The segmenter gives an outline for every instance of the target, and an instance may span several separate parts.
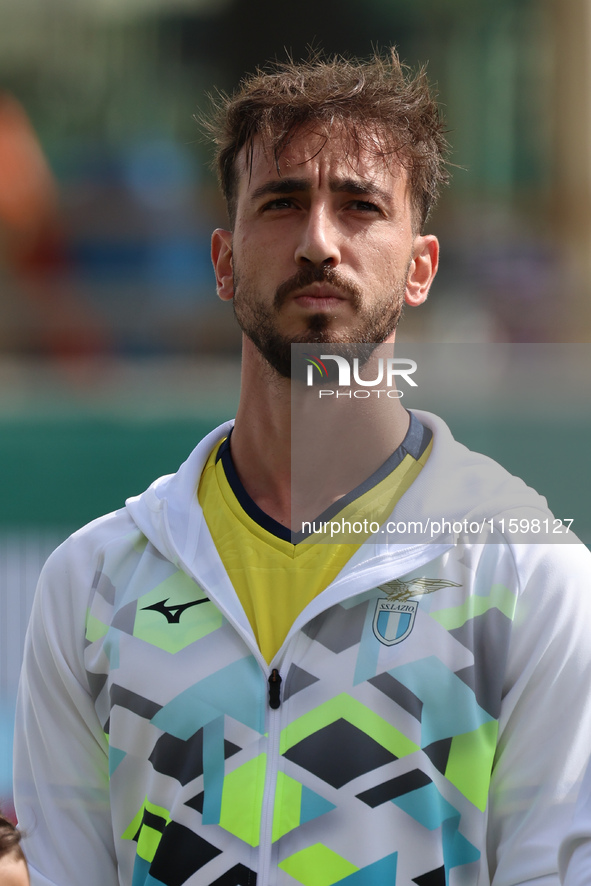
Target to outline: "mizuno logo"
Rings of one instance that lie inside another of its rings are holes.
[[[209,601],[209,598],[206,597],[183,604],[175,605],[168,607],[167,605],[169,597],[150,606],[142,607],[142,610],[153,610],[160,613],[166,617],[168,623],[172,624],[179,623],[182,613],[186,610],[192,607]]]

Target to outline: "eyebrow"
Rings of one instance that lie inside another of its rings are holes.
[[[271,194],[284,195],[295,192],[305,192],[311,189],[310,183],[302,179],[294,178],[281,178],[283,179],[271,180],[262,184],[253,191],[250,196],[252,200]]]
[[[392,195],[371,182],[350,178],[340,178],[329,181],[329,188],[332,193],[348,193],[360,196],[377,198],[388,205],[392,205]],[[305,179],[290,177],[267,181],[253,191],[250,196],[251,200],[256,200],[267,195],[287,195],[293,193],[305,193],[311,191],[312,187],[311,182]]]

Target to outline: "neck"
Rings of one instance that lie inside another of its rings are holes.
[[[280,523],[297,531],[304,520],[313,520],[333,503],[359,485],[381,466],[401,443],[408,429],[409,417],[399,400],[372,397],[361,400],[331,397],[319,399],[317,389],[305,388],[279,376],[266,362],[251,342],[246,338],[243,353],[241,397],[232,438],[232,458],[239,477],[247,493],[264,512]]]
[[[241,393],[231,445],[232,457],[238,475],[247,493],[263,511],[283,525],[289,526],[291,515],[291,384],[289,380],[281,377],[273,370],[246,336],[243,341]]]

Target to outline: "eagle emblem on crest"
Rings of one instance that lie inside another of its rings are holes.
[[[461,587],[462,585],[447,579],[414,578],[407,581],[400,579],[395,579],[378,586],[380,590],[383,590],[387,595],[389,601],[406,601],[412,597],[422,595],[433,593],[446,587]]]

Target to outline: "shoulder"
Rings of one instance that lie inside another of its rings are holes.
[[[43,585],[47,579],[59,575],[66,579],[91,575],[107,551],[117,546],[134,547],[142,535],[124,507],[92,521],[72,534],[52,552],[41,572],[41,584]]]
[[[591,574],[591,551],[571,533],[569,542],[562,543],[528,544],[514,544],[509,541],[509,548],[514,559],[518,576],[523,587],[534,585],[541,598],[546,589],[560,593],[564,603],[571,594],[580,595],[580,602],[585,603],[588,597],[591,602],[591,595],[588,590]]]
[[[49,638],[68,638],[84,636],[84,630],[87,614],[106,560],[114,556],[125,557],[145,544],[141,534],[125,510],[121,509],[91,522],[71,535],[50,555],[41,572],[31,614],[29,632],[33,638],[45,635]]]

